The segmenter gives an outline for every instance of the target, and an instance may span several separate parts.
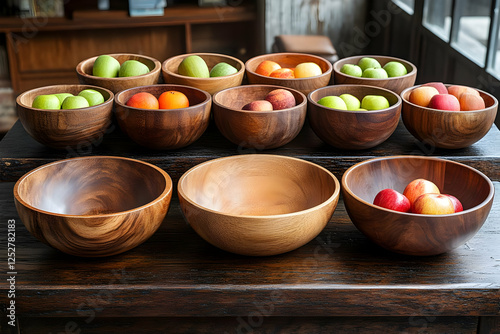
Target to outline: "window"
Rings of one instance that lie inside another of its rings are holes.
[[[423,25],[428,29],[445,41],[449,41],[452,20],[451,16],[452,12],[452,0],[425,0],[424,4],[423,21]]]
[[[407,12],[407,13],[412,14],[414,13],[414,5],[415,1],[413,0],[393,0],[398,6]]]

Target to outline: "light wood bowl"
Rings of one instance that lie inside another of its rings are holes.
[[[332,64],[324,58],[314,55],[299,53],[272,53],[270,54],[261,55],[250,59],[245,63],[247,77],[250,84],[257,84],[276,85],[294,89],[299,91],[306,95],[314,90],[328,85],[330,81],[332,73]],[[265,60],[271,60],[281,65],[282,67],[293,68],[300,63],[307,62],[313,62],[319,65],[323,72],[321,75],[307,78],[282,79],[265,76],[255,73],[255,71],[259,64]]]
[[[154,149],[178,149],[189,145],[200,138],[209,125],[212,100],[211,95],[206,92],[196,88],[182,85],[164,84],[145,86],[132,88],[122,91],[115,95],[115,110],[119,126],[123,132],[135,142],[143,146]],[[126,103],[130,97],[139,92],[147,92],[153,94],[157,99],[163,92],[173,90],[181,92],[187,96],[191,105],[187,108],[173,109],[142,109],[127,106]]]
[[[156,166],[134,159],[106,156],[91,156],[62,160],[41,166],[22,176],[14,185],[14,195],[16,208],[22,221],[30,233],[39,240],[67,254],[84,257],[97,257],[110,256],[130,250],[147,240],[161,225],[169,208],[172,192],[172,181],[168,174]]]
[[[77,65],[76,70],[77,76],[80,83],[98,86],[111,90],[115,94],[123,90],[134,87],[157,84],[161,73],[161,63],[157,60],[151,57],[137,54],[118,53],[116,54],[108,54],[117,59],[120,64],[128,60],[137,60],[146,65],[150,70],[150,72],[146,74],[138,76],[109,78],[104,78],[92,75],[93,65],[98,56],[92,57],[82,61]]]
[[[342,176],[342,195],[349,216],[356,227],[376,244],[391,251],[404,254],[422,256],[439,254],[450,251],[462,245],[475,235],[487,218],[492,206],[494,194],[494,184],[482,173],[466,165],[433,157],[409,156],[393,156],[367,160],[350,167]],[[417,178],[427,179],[435,183],[443,193],[454,195],[462,202],[465,211],[444,215],[429,215],[399,212],[372,205],[375,196],[381,189],[392,188],[402,193],[407,184]]]
[[[328,144],[337,148],[344,149],[352,149],[357,150],[371,148],[380,144],[390,137],[397,127],[401,112],[401,99],[397,94],[389,90],[372,86],[356,85],[335,85],[321,88],[310,93],[308,97],[309,105],[309,110],[308,114],[310,125],[313,130],[318,137]],[[364,96],[369,95],[378,95],[385,96],[388,100],[391,106],[387,109],[368,111],[355,111],[334,109],[325,107],[317,103],[322,97],[333,95],[338,96],[345,93],[352,94],[361,101]]]
[[[406,128],[415,138],[429,146],[450,149],[461,149],[472,145],[483,138],[489,131],[495,120],[498,107],[498,101],[494,96],[484,91],[478,90],[485,102],[486,109],[471,111],[448,111],[422,107],[414,104],[408,101],[411,91],[420,86],[415,86],[405,89],[401,94],[403,102],[402,113],[402,119]]]
[[[241,85],[245,72],[244,63],[239,59],[227,55],[211,53],[192,53],[190,54],[184,54],[172,57],[166,60],[162,64],[162,72],[166,83],[191,86],[205,91],[212,95],[224,89]],[[180,75],[178,72],[178,67],[182,60],[191,55],[198,55],[205,61],[210,71],[218,62],[225,62],[234,67],[239,71],[232,75],[210,78],[198,78]]]
[[[55,85],[36,88],[25,92],[19,95],[16,99],[16,107],[18,116],[23,126],[29,135],[39,142],[47,146],[58,149],[75,148],[90,145],[100,141],[111,124],[114,94],[109,90],[104,88],[88,85]],[[105,102],[101,104],[85,108],[60,110],[51,110],[32,108],[32,104],[36,96],[46,94],[69,93],[76,95],[84,89],[93,89],[98,91],[104,96]]]
[[[397,94],[399,94],[405,89],[414,85],[416,80],[417,72],[416,66],[408,61],[398,58],[386,56],[368,55],[364,55],[360,56],[354,56],[341,59],[333,64],[334,84],[345,84],[368,85],[389,89]],[[370,57],[376,59],[380,63],[382,67],[387,63],[391,61],[397,61],[403,64],[406,68],[408,73],[404,76],[388,78],[388,79],[363,78],[351,76],[340,72],[340,70],[344,64],[357,64],[359,60],[364,57]]]
[[[304,245],[319,234],[331,218],[338,202],[340,186],[338,181],[333,174],[324,168],[310,162],[295,158],[275,155],[251,154],[214,159],[198,165],[189,170],[179,179],[178,192],[181,207],[187,221],[202,238],[213,245],[226,251],[244,255],[265,256],[288,252]]]
[[[282,146],[288,143],[296,137],[304,125],[307,111],[307,100],[304,94],[296,90],[285,88],[294,95],[296,102],[296,106],[291,108],[279,110],[267,111],[252,111],[240,110],[244,105],[255,100],[263,100],[270,91],[277,89],[282,89],[285,87],[266,85],[245,85],[224,90],[214,95],[213,100],[213,110],[215,123],[221,133],[229,140],[233,143],[241,147],[252,148],[261,150],[274,148]]]

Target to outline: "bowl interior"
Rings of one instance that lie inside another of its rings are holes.
[[[116,213],[131,210],[147,204],[155,200],[167,189],[171,188],[171,181],[157,167],[134,160],[100,157],[101,158],[79,158],[66,160],[40,167],[28,174],[19,182],[17,191],[20,199],[27,205],[36,209],[56,214],[73,215],[95,215]]]
[[[181,62],[187,57],[191,55],[197,55],[201,57],[205,62],[210,70],[217,64],[221,62],[225,62],[234,67],[240,72],[244,69],[244,65],[241,61],[236,58],[224,55],[203,53],[199,53],[195,54],[188,54],[176,56],[166,60],[163,65],[163,69],[171,74],[182,76],[178,72],[178,68]],[[225,78],[238,74],[236,73],[228,76],[212,78],[189,78],[192,79],[196,79],[215,80]]]
[[[265,85],[246,85],[244,86],[240,86],[224,90],[214,95],[214,103],[215,103],[228,109],[235,110],[241,110],[243,106],[250,102],[258,100],[264,100],[268,93],[276,89],[285,89],[289,91],[294,95],[296,102],[296,107],[306,102],[305,95],[295,90],[279,86]],[[264,112],[255,112],[259,114]],[[277,113],[278,110],[272,111]]]
[[[401,102],[400,96],[389,90],[376,87],[372,86],[362,85],[333,85],[320,88],[310,93],[309,97],[312,102],[325,109],[330,109],[316,103],[321,99],[326,96],[339,96],[342,94],[350,94],[354,96],[361,101],[367,95],[380,95],[386,97],[391,107]],[[376,110],[372,111],[362,111],[358,113],[376,112]],[[345,111],[348,112],[359,112],[357,111]]]
[[[148,57],[132,54],[108,54],[118,60],[120,64],[128,60],[135,60],[139,61],[144,64],[148,67],[151,72],[157,65],[153,59]],[[77,66],[77,70],[82,74],[93,76],[93,67],[94,63],[97,58],[97,56],[81,62],[79,66]],[[105,79],[118,79],[116,78],[102,78]],[[130,79],[130,77],[127,78]]]
[[[135,94],[142,92],[147,92],[153,95],[157,98],[164,92],[172,90],[178,91],[186,95],[189,101],[189,106],[192,107],[199,104],[208,102],[212,97],[206,92],[196,88],[182,85],[158,84],[160,85],[155,85],[136,87],[132,88],[119,92],[116,96],[115,101],[120,104],[128,108],[133,108],[126,105],[127,101]]]
[[[309,209],[319,205],[331,197],[338,189],[332,176],[328,171],[311,163],[297,159],[266,155],[243,155],[226,158],[216,159],[197,166],[186,173],[180,180],[179,191],[182,191],[185,197],[197,205],[213,211],[229,215],[262,216],[286,214],[297,212]]]

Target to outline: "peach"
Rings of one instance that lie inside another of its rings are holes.
[[[473,94],[479,96],[480,96],[479,92],[475,89],[470,87],[459,85],[454,85],[449,87],[448,88],[448,93],[455,96],[457,99],[460,98],[460,95],[467,93]]]
[[[412,206],[412,212],[419,214],[450,214],[455,213],[455,208],[453,203],[451,199],[446,195],[439,194],[435,193],[428,193],[420,196],[416,199]]]
[[[459,101],[454,95],[448,94],[437,94],[432,97],[429,103],[429,108],[452,111],[460,111],[460,105]]]
[[[276,89],[268,93],[265,100],[269,101],[272,105],[274,110],[286,109],[296,106],[296,101],[294,95],[289,91],[285,89]]]
[[[462,93],[459,98],[460,108],[460,110],[464,111],[468,111],[485,109],[485,103],[483,98],[474,94],[468,93]]]
[[[281,68],[281,66],[277,63],[273,61],[267,60],[263,60],[257,67],[255,71],[255,73],[265,76],[268,76],[274,71]]]
[[[427,107],[429,104],[432,97],[439,94],[439,92],[435,87],[425,86],[421,86],[412,90],[409,96],[409,102],[410,102],[423,107]]]
[[[421,86],[428,86],[436,88],[440,94],[448,94],[448,90],[445,85],[441,82],[430,82],[423,85]]]
[[[249,103],[243,106],[242,110],[255,111],[271,111],[273,110],[273,106],[269,101],[265,100],[257,100]]]
[[[269,75],[270,77],[286,79],[291,79],[295,78],[294,72],[292,69],[288,68],[281,68],[274,71]]]

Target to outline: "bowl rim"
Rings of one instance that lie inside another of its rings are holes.
[[[368,159],[355,164],[346,170],[343,175],[341,182],[343,191],[347,192],[347,193],[358,201],[370,207],[395,214],[401,214],[410,217],[421,217],[436,218],[453,216],[464,215],[486,205],[492,200],[495,192],[494,186],[492,182],[485,174],[474,168],[465,164],[450,160],[437,157],[410,155],[397,155],[393,156],[387,156]],[[363,165],[369,164],[375,161],[392,160],[396,160],[399,159],[408,159],[431,160],[450,163],[464,167],[478,174],[486,181],[489,187],[489,193],[485,200],[473,207],[462,211],[449,214],[434,215],[430,214],[420,214],[408,212],[401,212],[381,207],[362,199],[358,196],[348,187],[346,179],[353,170]]]
[[[332,202],[339,199],[340,193],[340,183],[333,173],[327,169],[319,165],[306,160],[289,156],[269,154],[243,154],[241,155],[235,155],[212,159],[201,163],[187,170],[179,179],[177,186],[177,190],[180,197],[181,197],[191,205],[208,212],[226,217],[241,218],[252,220],[257,219],[273,219],[290,217],[308,213],[319,209],[328,205]],[[185,193],[182,186],[182,182],[193,172],[197,169],[218,161],[237,159],[245,159],[251,157],[257,157],[262,158],[271,157],[286,160],[292,160],[311,165],[325,172],[333,180],[335,187],[333,194],[321,203],[312,207],[307,209],[289,213],[269,215],[237,215],[210,209],[195,202],[189,197]]]
[[[411,62],[407,60],[400,58],[390,56],[382,55],[356,55],[340,59],[333,64],[333,71],[337,74],[351,78],[362,80],[367,80],[367,82],[379,80],[378,81],[388,80],[391,81],[406,78],[417,74],[417,67]],[[388,61],[396,61],[407,64],[413,69],[406,74],[402,76],[395,77],[381,78],[372,78],[358,77],[346,74],[341,72],[339,67],[341,63],[344,64],[348,64],[345,62],[354,59],[360,59],[365,57],[378,58],[382,58],[380,57],[392,59]]]
[[[199,107],[207,104],[212,101],[212,96],[207,92],[201,89],[191,86],[176,84],[168,84],[158,84],[141,86],[133,87],[120,91],[115,94],[114,100],[116,104],[121,107],[133,110],[142,111],[148,111],[161,112],[165,113],[179,111],[188,111],[199,108]],[[176,87],[181,87],[189,90],[198,91],[205,95],[205,100],[197,104],[188,106],[184,108],[166,109],[147,109],[132,107],[122,103],[118,101],[118,97],[123,93],[133,90],[147,89],[159,87],[165,87],[163,86]]]
[[[173,183],[169,174],[162,169],[150,163],[136,159],[117,156],[86,156],[84,157],[78,157],[59,160],[42,165],[28,172],[19,178],[15,184],[13,189],[14,197],[20,204],[36,212],[52,216],[76,219],[85,219],[103,217],[111,217],[136,212],[156,204],[173,192]],[[47,168],[70,161],[81,160],[87,160],[90,159],[101,159],[124,160],[141,164],[152,168],[159,172],[164,178],[166,183],[165,188],[160,195],[148,203],[128,210],[111,213],[90,215],[78,215],[57,213],[39,209],[29,204],[21,198],[18,191],[20,184],[30,176],[42,169]]]
[[[321,87],[313,91],[308,94],[307,99],[310,103],[317,107],[325,110],[329,110],[338,112],[358,114],[377,113],[384,112],[390,109],[395,107],[397,110],[402,104],[402,99],[400,95],[388,89],[381,87],[367,85],[347,84],[340,84],[338,85],[330,85],[323,87]],[[324,90],[333,87],[347,87],[349,88],[360,87],[379,90],[395,96],[397,98],[397,102],[395,104],[391,105],[387,108],[375,110],[345,110],[326,107],[321,105],[317,103],[317,101],[312,100],[311,95],[317,91]]]
[[[171,76],[181,79],[198,80],[201,82],[205,81],[208,82],[212,81],[214,82],[221,79],[227,79],[237,77],[243,75],[245,70],[245,66],[243,62],[239,59],[235,57],[228,55],[217,53],[213,53],[201,52],[199,53],[189,53],[177,55],[168,58],[161,63],[161,68],[163,72]],[[185,58],[192,55],[203,56],[216,56],[226,58],[234,61],[240,65],[240,69],[236,73],[224,76],[216,77],[202,78],[186,76],[173,72],[167,69],[167,65],[174,60],[181,58]]]
[[[249,114],[269,115],[276,114],[283,112],[289,111],[295,108],[307,106],[307,98],[305,94],[295,89],[287,87],[277,85],[257,84],[250,84],[248,85],[243,85],[232,87],[227,88],[218,92],[214,94],[213,99],[213,104],[219,108],[223,108],[229,111],[233,112]],[[227,92],[227,91],[235,89],[240,89],[253,88],[255,87],[267,87],[277,89],[283,89],[287,90],[292,91],[300,95],[303,99],[302,103],[289,108],[269,111],[256,111],[237,109],[233,109],[219,103],[216,98],[221,93]]]

